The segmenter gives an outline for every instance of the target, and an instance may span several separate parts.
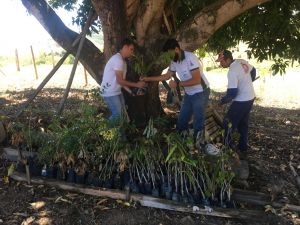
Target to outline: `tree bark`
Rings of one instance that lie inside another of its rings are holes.
[[[269,1],[271,0],[245,0],[241,1],[233,0],[221,0],[213,4],[204,8],[192,18],[181,25],[176,34],[177,39],[180,43],[182,48],[191,51],[195,50],[201,46],[221,27],[229,21],[237,16],[241,14],[249,9]]]
[[[123,0],[92,0],[93,5],[101,21],[102,29],[104,37],[104,53],[106,61],[114,54],[119,51],[119,46],[121,42],[124,38],[128,36],[127,26],[126,22],[125,5]]]
[[[71,47],[73,42],[79,34],[67,28],[51,7],[47,3],[45,0],[22,0],[23,4],[30,14],[31,14],[35,17],[51,36],[60,46],[66,50],[71,49],[71,54],[76,55],[78,45],[73,48]],[[82,64],[88,71],[95,80],[99,83],[101,82],[103,70],[105,64],[104,55],[100,51],[93,43],[86,39],[84,45],[83,49],[80,56],[80,61]]]

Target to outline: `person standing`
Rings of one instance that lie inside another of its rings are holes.
[[[162,81],[171,79],[177,73],[179,77],[180,82],[176,83],[173,79],[169,83],[170,88],[176,88],[178,85],[184,89],[185,94],[178,118],[177,123],[176,129],[180,132],[188,130],[188,123],[193,115],[194,141],[199,134],[204,128],[204,112],[206,107],[210,91],[209,90],[209,84],[204,74],[200,72],[200,65],[197,56],[192,53],[187,51],[183,51],[180,47],[179,43],[174,39],[168,39],[165,44],[163,48],[164,52],[169,52],[172,54],[173,60],[172,60],[168,70],[165,74],[157,76],[152,76],[144,77],[142,81]]]
[[[122,112],[126,111],[124,98],[120,88],[125,87],[143,87],[147,84],[142,81],[136,82],[132,82],[125,80],[126,76],[127,69],[127,65],[125,60],[133,55],[134,51],[134,41],[126,37],[121,43],[119,52],[112,56],[108,61],[105,66],[102,82],[100,86],[100,95],[102,96],[110,111],[111,115],[108,120],[112,121],[117,120],[121,118]]]
[[[232,146],[231,134],[233,130],[237,130],[240,135],[238,146],[238,153],[241,159],[245,159],[247,157],[248,141],[248,127],[250,112],[252,108],[255,97],[253,82],[255,80],[256,72],[255,68],[246,61],[242,59],[233,59],[232,53],[228,50],[224,50],[219,53],[217,60],[223,68],[230,68],[227,75],[228,79],[228,84],[227,91],[226,95],[221,98],[220,104],[224,104],[232,102],[224,118],[224,125],[223,123],[225,129],[224,142],[230,146]]]

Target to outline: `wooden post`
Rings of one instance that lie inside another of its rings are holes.
[[[74,61],[72,69],[67,86],[62,99],[58,108],[58,114],[61,114],[63,110],[65,102],[67,98],[72,84],[77,66],[79,59],[80,54],[85,40],[85,37],[91,22],[93,17],[94,12],[92,9],[89,13],[89,15],[86,23],[84,27],[78,48]]]
[[[20,71],[20,67],[18,53],[17,47],[15,50],[16,63],[16,67],[18,72]]]
[[[37,95],[43,88],[48,82],[56,72],[63,63],[70,53],[69,51],[65,53],[65,54],[51,71],[42,82],[34,92],[18,111],[15,115],[15,117],[18,117],[23,113],[24,109],[28,107],[29,105]]]
[[[36,66],[34,54],[32,45],[31,47],[30,45],[31,50],[32,58],[33,63],[35,72],[35,78],[38,79],[37,67]]]
[[[87,72],[84,66],[83,65],[84,71],[85,85],[86,87],[88,85]]]
[[[32,95],[21,107],[15,115],[15,117],[16,117],[20,116],[23,112],[29,105],[37,95],[43,88],[52,77],[59,68],[63,63],[70,53],[72,48],[76,46],[80,40],[82,33],[75,39],[75,40],[72,44],[71,48],[69,49],[56,65],[53,69],[46,77],[38,87]]]
[[[51,56],[52,60],[53,68],[55,67],[55,63],[53,50],[51,50]]]

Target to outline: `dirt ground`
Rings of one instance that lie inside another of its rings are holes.
[[[259,218],[250,218],[246,220],[236,220],[192,215],[184,213],[178,213],[162,210],[151,209],[132,204],[128,206],[118,201],[93,197],[81,194],[72,193],[41,185],[30,185],[13,181],[8,184],[3,181],[10,163],[0,160],[0,224],[73,224],[127,224],[133,225],[138,224],[169,225],[180,224],[184,225],[191,224],[222,224],[226,225],[251,224],[300,224],[299,214],[284,209],[266,210],[265,217]],[[300,175],[300,109],[298,103],[293,100],[291,105],[288,109],[268,105],[264,106],[261,101],[257,101],[253,109],[251,116],[249,143],[251,147],[249,155],[250,176],[248,180],[249,187],[238,185],[236,187],[263,192],[270,195],[277,201],[300,205],[300,194],[288,165],[290,161]],[[32,110],[40,115],[44,111],[55,110],[63,93],[63,88],[47,88],[38,96],[33,105]],[[11,115],[16,111],[18,104],[26,99],[30,94],[32,90],[21,90],[17,91],[8,90],[2,92],[0,96],[0,114]],[[74,110],[85,98],[85,91],[81,89],[73,89],[67,102],[66,110]],[[216,98],[221,94],[215,91],[211,98],[212,104],[216,103]],[[227,110],[218,106],[217,110],[222,114]],[[264,211],[265,207],[255,207],[255,209]],[[249,205],[241,205],[245,208],[254,208]]]

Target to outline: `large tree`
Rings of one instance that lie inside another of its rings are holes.
[[[101,22],[94,22],[91,28],[92,32],[103,32],[104,40],[104,48],[103,53],[94,45],[86,39],[80,58],[81,62],[97,82],[101,81],[104,65],[108,58],[117,51],[118,44],[125,37],[135,35],[139,53],[143,55],[145,62],[149,63],[160,54],[161,47],[165,40],[170,37],[177,38],[183,49],[194,51],[204,46],[208,49],[214,51],[233,46],[240,41],[246,42],[250,49],[248,53],[260,60],[269,59],[275,59],[277,64],[283,68],[287,59],[299,61],[300,55],[299,37],[300,23],[299,17],[300,1],[296,0],[172,0],[85,0],[81,1],[71,0],[21,0],[30,14],[34,15],[56,42],[65,49],[70,49],[73,41],[78,34],[65,26],[52,8],[63,7],[68,10],[72,10],[75,5],[79,4],[78,16],[74,22],[83,25],[87,19],[88,11],[94,9]],[[150,84],[148,93],[145,97],[127,98],[132,117],[141,116],[141,121],[146,117],[159,115],[162,111],[158,93],[158,84]],[[155,74],[160,72],[164,65],[157,65],[148,73]],[[138,79],[131,70],[128,80]],[[76,46],[72,50],[72,54],[76,54]]]

